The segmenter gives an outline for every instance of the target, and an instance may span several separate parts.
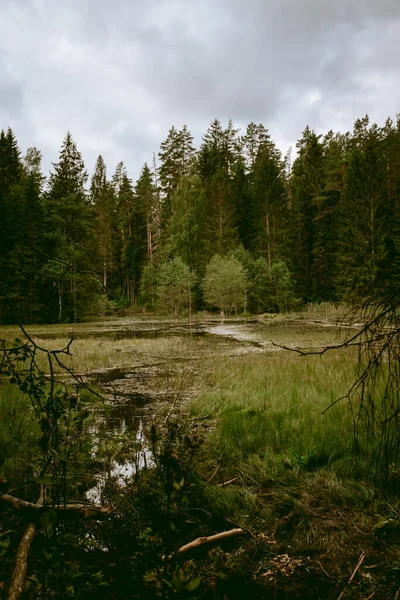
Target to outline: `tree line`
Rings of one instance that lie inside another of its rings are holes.
[[[383,127],[370,123],[368,116],[356,121],[352,132],[318,134],[307,126],[297,144],[297,155],[292,164],[290,151],[283,157],[264,125],[249,124],[242,135],[230,120],[226,128],[216,119],[210,124],[198,149],[186,125],[180,130],[172,126],[151,165],[145,163],[135,184],[121,161],[110,178],[103,157],[99,156],[90,180],[83,159],[70,133],[63,140],[59,156],[47,178],[42,173],[40,150],[30,147],[23,157],[12,129],[0,132],[0,322],[37,322],[76,321],[120,307],[148,307],[173,314],[213,307],[229,313],[245,309],[254,312],[287,310],[298,302],[360,300],[376,282],[386,279],[398,251],[400,183],[400,116],[394,123],[389,117]]]

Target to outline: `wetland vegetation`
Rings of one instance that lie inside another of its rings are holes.
[[[399,475],[394,464],[384,489],[373,475],[369,441],[360,434],[354,448],[354,398],[334,402],[347,393],[355,380],[358,362],[358,347],[339,348],[319,356],[301,356],[285,348],[301,348],[315,352],[328,345],[338,345],[357,329],[338,325],[338,314],[331,308],[328,315],[320,311],[273,317],[217,320],[207,315],[190,320],[147,317],[127,317],[77,325],[29,326],[25,330],[35,344],[53,351],[66,347],[69,353],[56,356],[78,376],[75,380],[54,360],[54,408],[43,405],[50,395],[39,383],[22,376],[32,356],[8,366],[10,376],[21,380],[0,386],[2,516],[0,525],[1,589],[9,587],[17,547],[28,523],[34,521],[37,532],[29,553],[24,597],[185,598],[271,597],[276,598],[337,598],[343,590],[348,598],[394,598],[399,586]],[[240,535],[178,553],[179,549],[197,538],[240,529]],[[36,509],[17,508],[4,498],[22,498],[36,504],[42,486],[47,502],[43,514]],[[48,374],[49,356],[37,350],[37,368]],[[19,332],[16,328],[4,327],[1,332],[9,347]],[[85,507],[88,519],[78,512],[72,519],[65,507],[79,503]],[[58,412],[58,431],[49,431],[55,408]],[[363,552],[365,556],[352,582],[347,583]],[[90,515],[89,504],[110,512]],[[37,413],[44,409],[39,420],[29,400],[29,392]],[[11,357],[23,358],[17,349]],[[76,339],[68,346],[72,334]]]

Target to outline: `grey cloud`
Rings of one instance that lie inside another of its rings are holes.
[[[23,90],[21,85],[13,74],[11,66],[8,62],[7,59],[0,50],[0,129],[1,127],[1,123],[10,118],[19,119],[23,110]]]
[[[24,146],[36,144],[43,152],[47,161],[55,160],[64,134],[70,128],[91,170],[98,153],[103,153],[111,171],[118,160],[124,160],[132,176],[136,178],[143,162],[149,161],[173,123],[178,127],[186,123],[199,141],[210,121],[216,117],[225,122],[230,118],[242,126],[251,121],[263,122],[284,146],[293,145],[307,123],[322,132],[332,128],[351,129],[354,119],[368,112],[378,121],[395,114],[400,83],[399,62],[400,5],[392,0],[273,0],[220,0],[216,2],[209,0],[63,0],[0,0],[0,24],[5,33],[0,40],[4,61],[0,63],[0,80],[3,92],[0,101],[0,117],[18,125],[17,135]]]

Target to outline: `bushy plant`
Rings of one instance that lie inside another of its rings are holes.
[[[235,311],[236,315],[240,309],[245,310],[249,285],[248,279],[244,268],[238,260],[232,256],[228,257],[224,257],[216,253],[207,266],[202,285],[204,298],[207,304],[219,308],[222,314],[230,314]]]
[[[183,310],[192,308],[192,288],[195,282],[195,275],[191,272],[189,267],[178,257],[159,265],[157,276],[157,281],[156,292],[158,299],[159,306],[162,311],[176,316],[182,313]]]

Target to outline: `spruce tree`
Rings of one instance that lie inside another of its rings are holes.
[[[294,274],[298,285],[298,290],[303,298],[309,301],[318,297],[318,287],[314,265],[316,258],[314,252],[316,220],[318,216],[318,205],[325,185],[324,176],[324,151],[320,137],[307,126],[301,139],[297,142],[298,155],[293,165],[291,181],[291,189],[292,193],[291,202],[292,237],[294,246],[293,259]]]
[[[76,320],[81,317],[91,299],[86,292],[89,288],[88,278],[82,275],[82,271],[92,269],[93,265],[90,260],[88,233],[91,227],[91,211],[85,187],[88,176],[80,153],[69,131],[63,141],[58,162],[53,164],[54,171],[50,174],[49,185],[46,202],[48,236],[53,245],[54,260],[48,268],[47,277],[51,279],[57,294],[57,320]]]
[[[272,262],[280,257],[287,255],[287,241],[289,229],[289,215],[284,176],[284,164],[279,153],[269,140],[265,140],[259,147],[253,166],[253,199],[251,210],[253,237],[253,251],[264,256],[271,268]]]
[[[345,187],[340,212],[339,249],[337,283],[339,296],[351,300],[358,299],[367,293],[376,276],[378,264],[385,258],[385,240],[392,226],[387,197],[387,160],[383,152],[383,131],[375,125],[369,126],[368,116],[356,121],[348,159]]]
[[[110,276],[113,272],[115,259],[116,215],[116,200],[113,187],[107,179],[106,166],[101,154],[97,160],[94,172],[91,180],[90,193],[90,201],[94,208],[94,236],[96,257],[98,256],[97,268],[102,274],[104,292],[109,287],[110,281]]]

